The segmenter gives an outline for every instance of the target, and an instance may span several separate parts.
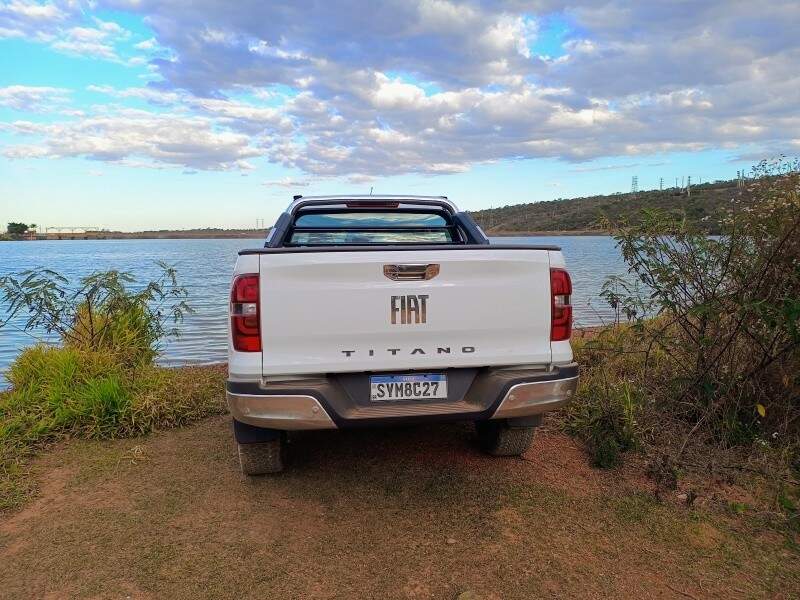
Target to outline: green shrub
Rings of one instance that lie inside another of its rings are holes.
[[[0,278],[0,286],[7,309],[7,317],[1,326],[20,313],[27,314],[25,329],[57,334],[64,345],[82,350],[99,351],[114,355],[119,363],[125,365],[150,364],[157,354],[164,338],[178,334],[176,325],[191,308],[186,304],[187,290],[178,284],[175,269],[163,263],[158,263],[161,269],[160,277],[135,290],[135,279],[130,273],[116,271],[96,272],[80,279],[74,288],[68,279],[56,272],[48,269],[27,270]]]
[[[585,441],[596,466],[606,468],[618,466],[621,461],[621,453],[635,448],[638,444],[639,432],[636,418],[641,402],[637,388],[628,382],[604,384],[593,381],[581,387],[578,396],[568,409],[567,430]]]
[[[576,358],[581,366],[581,377],[577,395],[566,411],[564,425],[566,431],[584,441],[595,465],[602,468],[618,467],[622,459],[622,453],[639,447],[643,430],[638,419],[644,406],[645,396],[640,380],[644,367],[646,351],[637,349],[635,332],[629,327],[620,325],[599,331],[586,338],[576,338],[573,343]],[[621,347],[626,347],[628,352],[619,352]],[[654,356],[650,362],[655,365],[657,361]]]
[[[615,238],[629,269],[630,277],[614,277],[605,284],[603,294],[620,317],[628,320],[639,338],[618,347],[619,353],[646,353],[644,373],[639,374],[640,385],[655,402],[672,416],[691,425],[692,432],[703,432],[711,439],[725,445],[747,444],[759,437],[797,438],[800,425],[800,178],[797,163],[759,164],[745,201],[733,200],[720,236],[711,238],[679,217],[649,210],[639,222],[617,224]],[[657,354],[660,364],[657,370],[649,360]]]
[[[129,393],[123,383],[124,372],[111,355],[65,347],[61,348],[40,345],[24,350],[12,365],[8,375],[12,388],[0,404],[0,416],[5,420],[10,419],[16,423],[17,433],[24,440],[35,442],[53,432],[65,431],[95,437],[114,426],[115,418],[129,403]]]
[[[146,364],[152,362],[157,354],[157,344],[160,336],[153,323],[154,318],[140,302],[134,302],[111,311],[106,307],[91,311],[86,303],[81,304],[76,312],[72,332],[63,340],[67,346],[82,349],[100,350],[117,356],[118,360],[127,364]]]

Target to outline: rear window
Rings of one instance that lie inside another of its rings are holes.
[[[322,213],[301,214],[296,218],[295,227],[331,227],[342,228],[365,227],[444,227],[449,224],[442,214],[434,213],[404,212],[385,212],[366,211],[362,212]]]
[[[288,241],[289,245],[359,245],[382,244],[449,244],[454,242],[454,230],[448,216],[442,213],[417,211],[398,211],[318,211],[299,214],[296,218]]]

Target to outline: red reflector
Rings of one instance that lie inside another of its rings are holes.
[[[231,335],[234,349],[243,352],[261,352],[259,301],[259,277],[256,273],[237,276],[233,281],[231,293]]]
[[[571,302],[572,286],[570,277],[567,271],[563,269],[550,269],[551,296],[551,341],[558,341],[567,340],[571,337],[572,321],[572,309]]]

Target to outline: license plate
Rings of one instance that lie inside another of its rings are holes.
[[[409,400],[447,399],[447,380],[445,374],[413,374],[411,375],[378,375],[370,377],[370,397],[373,402]]]

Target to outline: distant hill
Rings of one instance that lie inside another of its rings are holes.
[[[625,217],[635,221],[644,208],[655,208],[680,214],[712,233],[718,233],[721,212],[730,200],[742,192],[734,180],[692,185],[690,197],[683,189],[642,191],[635,195],[623,193],[513,205],[476,211],[470,213],[487,233],[501,234],[508,233],[557,233],[561,232],[604,233],[598,221],[605,215],[613,222]]]

